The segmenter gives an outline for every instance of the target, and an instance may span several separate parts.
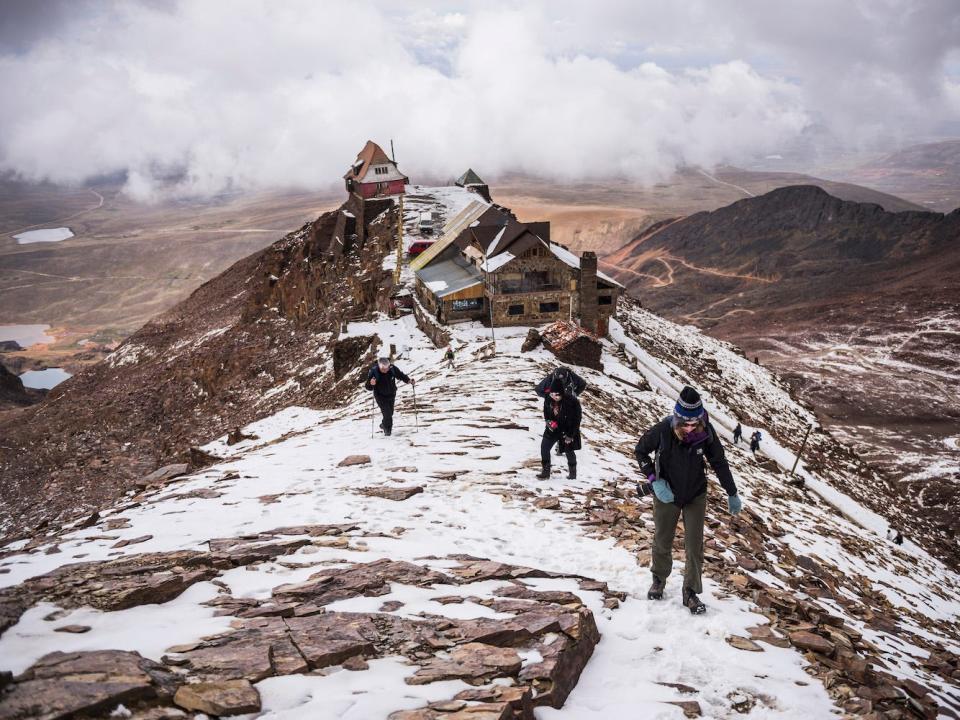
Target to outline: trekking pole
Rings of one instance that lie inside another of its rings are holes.
[[[412,387],[414,404],[415,416],[415,430],[417,433],[419,428],[418,417],[418,413],[416,397],[416,393],[415,384],[410,387]]]
[[[790,472],[791,475],[794,475],[801,456],[804,450],[807,443],[808,438],[814,426],[810,425],[805,434],[802,443],[798,452]]]
[[[371,440],[374,436],[375,432],[374,428],[375,424],[376,402],[373,393],[371,393],[371,403],[372,401],[371,410]]]

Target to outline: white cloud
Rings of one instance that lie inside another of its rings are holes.
[[[24,46],[0,55],[5,111],[0,117],[0,168],[31,178],[75,183],[93,175],[127,170],[130,194],[149,199],[176,177],[174,192],[208,194],[231,188],[294,186],[317,188],[335,183],[364,140],[397,141],[398,158],[407,173],[449,177],[471,164],[486,176],[513,169],[566,178],[620,174],[650,182],[685,164],[711,165],[768,155],[796,139],[814,121],[840,138],[873,138],[905,134],[944,117],[956,107],[956,84],[943,76],[943,60],[957,41],[948,31],[957,21],[949,6],[934,2],[921,6],[890,0],[864,8],[815,0],[793,5],[694,1],[666,10],[650,0],[595,5],[565,1],[506,7],[466,3],[422,5],[407,13],[385,2],[318,3],[306,0],[235,0],[228,5],[196,2],[84,5]],[[895,17],[901,26],[883,29]]]

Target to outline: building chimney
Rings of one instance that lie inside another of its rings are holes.
[[[583,328],[593,333],[598,333],[598,306],[597,273],[598,262],[595,252],[586,251],[581,257],[580,282],[579,286],[580,300],[580,323]]]

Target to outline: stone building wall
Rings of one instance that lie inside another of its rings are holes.
[[[571,310],[571,293],[563,291],[544,291],[546,292],[498,295],[493,298],[493,321],[495,326],[526,325],[540,324],[569,318]],[[558,307],[557,311],[545,312],[541,311],[540,303],[556,303]],[[523,305],[524,309],[522,314],[510,314],[510,306]]]

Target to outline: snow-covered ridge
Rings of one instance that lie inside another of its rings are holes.
[[[957,688],[923,663],[934,652],[958,653],[960,594],[957,576],[917,547],[889,545],[863,515],[854,522],[834,510],[837,504],[849,515],[858,504],[835,489],[828,500],[794,487],[776,467],[755,462],[743,446],[728,448],[728,456],[748,509],[744,517],[731,519],[713,481],[708,516],[707,615],[693,620],[679,602],[679,579],[671,577],[663,604],[645,601],[652,522],[648,503],[633,496],[636,467],[630,453],[640,431],[669,411],[685,372],[642,349],[663,342],[715,357],[722,377],[698,379],[721,434],[728,435],[735,412],[750,402],[771,413],[763,447],[813,419],[773,376],[703,336],[645,314],[627,312],[604,347],[604,373],[581,370],[591,386],[584,396],[584,440],[577,480],[534,478],[542,419],[532,387],[556,362],[546,351],[518,352],[526,328],[496,330],[496,356],[489,358],[490,330],[465,324],[453,328],[458,368],[441,369],[440,354],[409,318],[350,325],[347,335],[377,334],[382,342],[397,345],[399,367],[417,379],[415,414],[412,389],[401,386],[395,435],[388,439],[377,433],[370,395],[359,389],[341,409],[322,411],[291,407],[243,428],[251,438],[231,446],[221,437],[203,448],[226,459],[208,469],[105,510],[96,526],[63,533],[51,555],[48,547],[22,548],[0,560],[0,583],[9,588],[71,562],[179,551],[205,551],[210,538],[247,537],[288,526],[305,545],[285,556],[223,571],[215,578],[235,598],[261,601],[320,572],[383,559],[414,563],[442,573],[457,564],[448,557],[466,555],[603,581],[628,596],[618,609],[570,580],[524,580],[532,590],[576,593],[593,613],[602,638],[563,709],[538,708],[537,718],[682,717],[681,708],[667,703],[696,701],[706,716],[725,717],[746,706],[758,717],[796,718],[827,717],[835,710],[817,660],[783,644],[793,616],[779,608],[783,597],[839,619],[838,637],[853,638],[856,654],[880,659],[892,677],[920,683],[949,708]],[[208,604],[215,586],[203,581],[164,605],[93,615],[84,609],[48,622],[53,607],[34,608],[0,637],[0,657],[17,657],[19,670],[51,649],[94,650],[122,647],[162,660],[156,635],[133,631],[177,613],[185,619],[169,644],[185,645],[224,628]],[[366,671],[274,676],[256,683],[267,718],[370,718],[452,697],[462,685],[427,685],[416,691],[404,681],[418,669],[398,655],[370,661]],[[384,597],[350,599],[332,610],[364,612],[403,603],[383,615],[408,619],[423,613],[445,617],[489,617],[490,609],[477,602],[442,604],[432,598],[466,591],[482,599],[502,585],[422,588],[398,581]],[[357,528],[331,539],[296,534],[296,527],[352,522]],[[424,490],[402,502],[357,492],[361,489],[397,490],[416,484]],[[90,631],[66,639],[54,629],[66,623],[92,626]],[[370,455],[369,463],[340,466],[349,455]],[[614,376],[640,386],[647,379],[653,390],[637,391]],[[778,463],[788,460],[783,447],[771,452]],[[763,630],[772,618],[778,627],[765,639]],[[807,480],[833,481],[807,470]]]

